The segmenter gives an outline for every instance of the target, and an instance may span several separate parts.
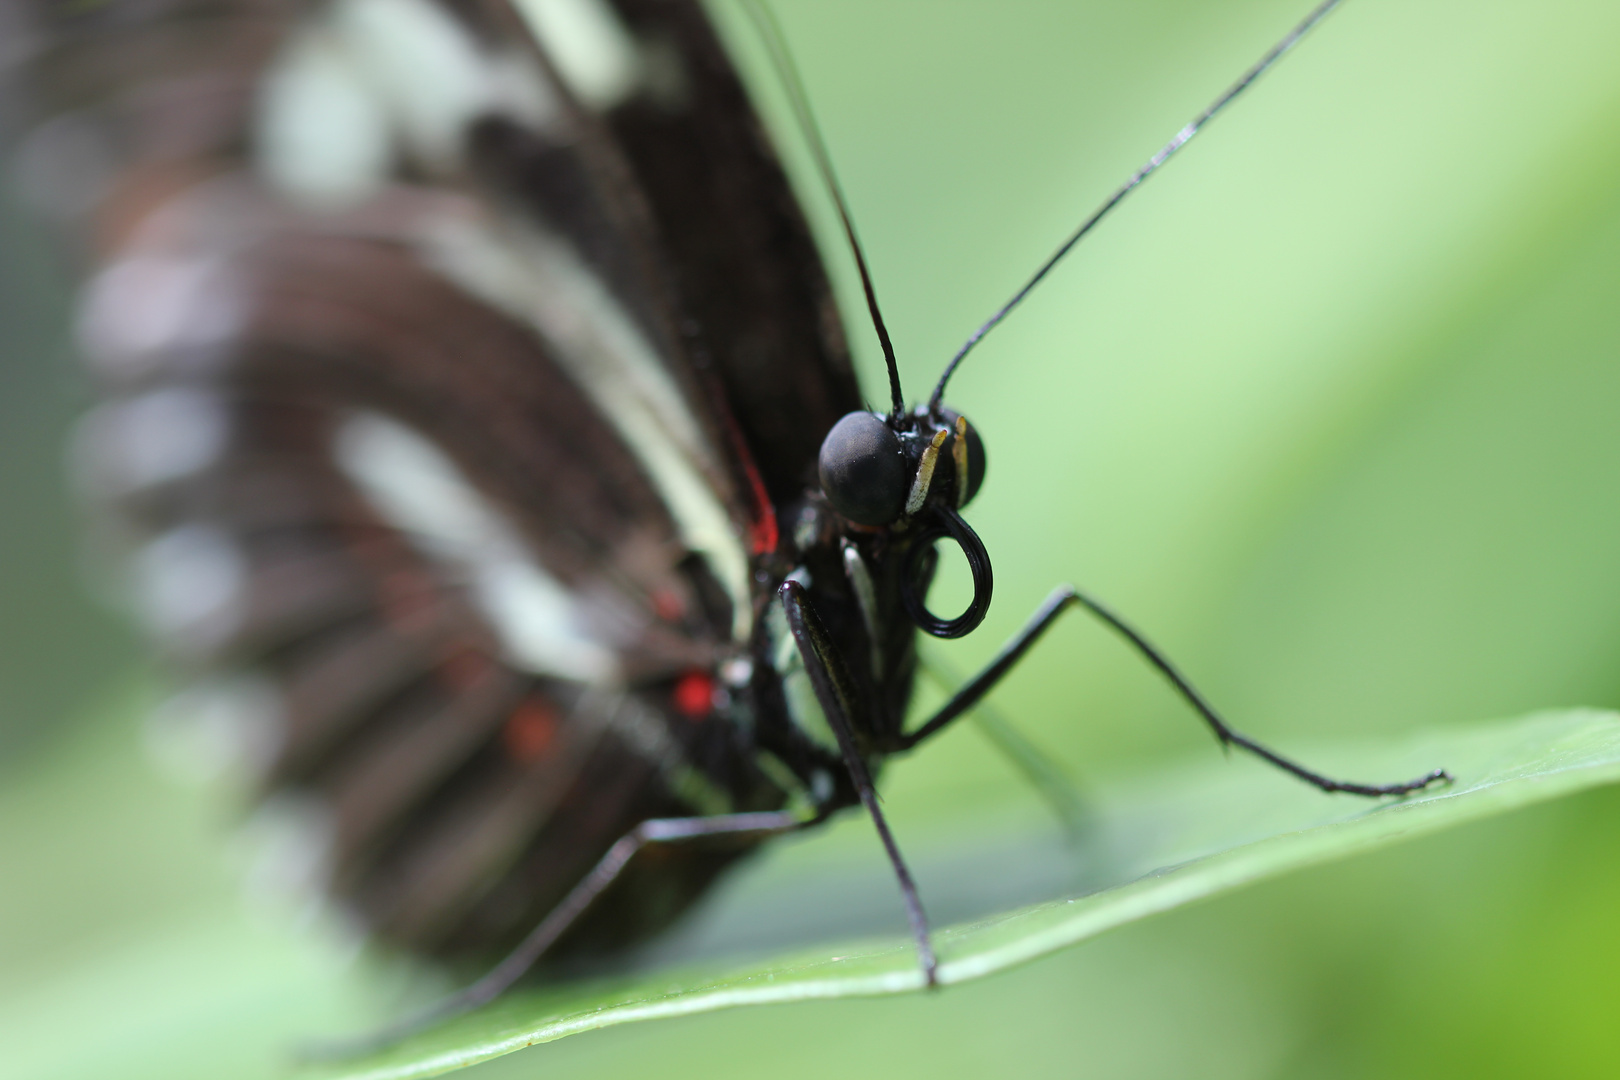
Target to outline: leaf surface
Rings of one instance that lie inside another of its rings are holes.
[[[1456,782],[1406,799],[1373,802],[1346,796],[1323,796],[1250,761],[1218,757],[1113,786],[1097,799],[1094,822],[1068,895],[939,926],[936,932],[942,984],[962,983],[1040,957],[1126,923],[1285,872],[1346,857],[1526,805],[1620,780],[1620,715],[1593,709],[1536,714],[1519,720],[1433,731],[1396,746],[1324,747],[1306,760],[1360,779],[1388,781],[1444,765]],[[396,1080],[434,1076],[567,1035],[629,1022],[747,1005],[918,991],[924,986],[909,939],[898,935],[799,949],[751,961],[708,959],[617,979],[524,990],[367,1059],[311,1068],[304,1075],[347,1080]],[[822,907],[841,904],[840,877],[821,865],[813,875],[783,871],[774,885]],[[995,875],[992,853],[1009,849],[1007,836],[963,828],[957,841],[984,852],[982,873]],[[955,871],[973,876],[971,859]],[[927,874],[922,875],[926,903],[930,903]]]

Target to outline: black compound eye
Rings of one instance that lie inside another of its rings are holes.
[[[857,523],[872,526],[888,525],[898,519],[903,511],[910,485],[906,458],[899,437],[881,417],[867,412],[853,412],[840,419],[824,440],[819,454],[819,470],[822,489],[828,500],[839,513]]]

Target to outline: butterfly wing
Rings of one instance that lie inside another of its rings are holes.
[[[433,953],[485,952],[522,934],[627,830],[645,818],[779,805],[784,794],[755,767],[747,727],[713,707],[716,671],[747,650],[761,603],[752,567],[777,544],[776,508],[804,491],[822,432],[859,401],[824,276],[798,209],[723,50],[696,4],[641,0],[243,2],[135,0],[64,6],[11,0],[3,10],[13,91],[44,117],[20,148],[24,170],[61,212],[80,221],[96,271],[81,312],[85,351],[107,399],[83,425],[81,470],[135,547],[131,577],[145,617],[192,684],[170,712],[247,762],[263,796],[267,886],[324,889],[379,936]],[[616,945],[659,927],[695,897],[733,853],[674,849],[639,861],[575,941]]]

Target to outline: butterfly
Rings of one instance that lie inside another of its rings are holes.
[[[46,116],[32,145],[66,188],[96,170],[84,217],[97,264],[82,307],[84,351],[106,399],[85,424],[82,456],[104,503],[133,542],[132,575],[146,620],[189,686],[175,709],[212,726],[252,779],[265,819],[293,827],[304,841],[265,874],[281,887],[318,890],[384,943],[448,960],[507,955],[473,986],[383,1036],[489,1001],[540,961],[620,949],[661,931],[759,843],[861,807],[883,838],[928,983],[937,972],[923,903],[875,795],[884,759],[915,748],[978,704],[1067,609],[1087,609],[1122,635],[1192,704],[1218,736],[1327,791],[1396,796],[1447,779],[1442,769],[1399,784],[1352,784],[1323,777],[1232,730],[1161,652],[1096,598],[1062,586],[994,659],[927,719],[907,725],[920,634],[958,639],[978,627],[993,600],[992,558],[963,514],[988,475],[985,440],[943,397],[956,366],[1098,222],[1339,3],[1326,0],[1104,203],[960,349],[921,405],[907,401],[855,229],[784,45],[767,12],[758,21],[855,257],[888,372],[882,408],[863,399],[821,259],[764,129],[702,7],[683,0],[339,0],[323,5],[110,0],[12,8],[30,85]],[[966,556],[973,596],[961,614],[941,617],[926,600],[942,541]]]

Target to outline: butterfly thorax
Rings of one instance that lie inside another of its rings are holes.
[[[983,478],[985,454],[978,436],[957,414],[920,409],[894,418],[861,411],[847,415],[828,435],[821,456],[821,482],[781,515],[787,527],[775,574],[763,574],[759,583],[765,613],[758,626],[753,652],[764,659],[752,688],[759,714],[758,739],[762,756],[785,764],[820,813],[855,804],[859,800],[839,759],[839,749],[788,628],[778,591],[784,580],[795,580],[806,592],[832,642],[834,676],[859,749],[875,774],[886,756],[903,748],[903,726],[917,670],[917,613],[938,564],[934,545],[948,530],[943,519],[975,493]]]

